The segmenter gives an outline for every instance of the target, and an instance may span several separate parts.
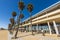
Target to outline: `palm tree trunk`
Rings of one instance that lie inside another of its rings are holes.
[[[18,26],[16,30],[15,38],[17,38],[17,37],[19,26],[20,19],[18,17],[18,23],[17,21],[18,25]]]
[[[32,23],[32,13],[30,13],[30,21],[31,25],[32,35],[35,35],[33,34]]]
[[[21,20],[20,15],[19,15],[17,19],[17,22],[18,26],[16,30],[15,38],[17,38],[18,31]],[[22,13],[22,10],[19,12]]]
[[[19,24],[18,27],[16,30],[15,38],[17,38],[18,31],[19,27]]]
[[[15,29],[15,22],[13,26],[13,32]],[[15,19],[15,17],[12,18]]]

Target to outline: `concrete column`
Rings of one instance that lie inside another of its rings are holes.
[[[53,21],[53,23],[57,36],[59,34],[57,26],[55,21]]]
[[[30,25],[29,27],[29,33],[30,31]]]
[[[27,25],[26,27],[26,33],[27,31]]]
[[[26,32],[28,32],[28,26],[26,26]]]
[[[37,28],[36,23],[34,27],[35,33],[37,29],[35,28]]]
[[[27,33],[29,30],[29,26],[27,26]]]
[[[29,25],[30,29],[31,32],[32,30],[32,25]]]
[[[52,33],[51,27],[49,23],[49,22],[47,22],[48,24],[49,29],[50,33],[51,36]]]
[[[37,34],[39,31],[39,27],[37,23]]]
[[[31,26],[29,24],[29,31],[31,31]]]
[[[37,25],[37,32],[39,30],[38,23]]]

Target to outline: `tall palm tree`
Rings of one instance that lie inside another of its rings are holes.
[[[19,10],[20,8],[20,13],[22,13],[22,12],[24,8],[25,7],[24,2],[20,1],[18,4]],[[20,14],[18,18],[18,27],[16,31],[15,38],[17,37],[19,26],[20,19],[21,19],[25,16],[23,14]]]
[[[33,10],[33,5],[32,4],[28,4],[27,9],[30,13],[30,18],[31,26],[32,28],[32,18],[31,20],[32,13],[31,13]],[[32,36],[33,34],[33,29],[32,31]]]
[[[12,24],[9,24],[8,27],[9,32],[12,34],[13,33],[12,28]]]
[[[16,15],[17,15],[15,11],[12,12],[13,20],[14,18],[15,19]],[[13,28],[15,29],[15,24],[16,23],[15,20],[14,21],[15,23],[14,22]]]
[[[12,25],[10,24],[8,24],[8,30],[10,31],[12,27]]]

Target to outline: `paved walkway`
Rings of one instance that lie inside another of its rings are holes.
[[[11,39],[14,40],[60,40],[60,37],[56,37],[55,35],[53,36],[42,36],[42,34],[39,34],[31,35],[31,32],[26,32],[28,33],[24,32],[21,32],[23,33],[19,32],[18,35],[19,38],[15,39]]]
[[[8,30],[0,30],[0,40],[8,40]]]

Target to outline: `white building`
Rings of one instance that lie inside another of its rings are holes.
[[[36,15],[32,16],[32,27],[30,26],[31,23],[29,22],[30,18],[26,19],[22,24],[23,27],[26,27],[26,30],[32,30],[33,29],[33,30],[37,30],[37,31],[43,29],[43,30],[47,30],[50,34],[57,34],[58,35],[60,34],[60,1],[50,6],[51,6],[39,12]],[[31,28],[33,28],[31,29]]]

